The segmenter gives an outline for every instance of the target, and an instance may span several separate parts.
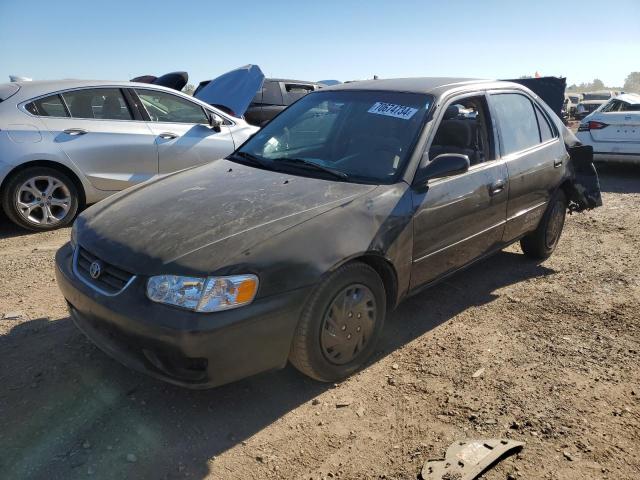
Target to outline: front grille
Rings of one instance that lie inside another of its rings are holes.
[[[76,269],[78,273],[86,283],[108,294],[114,295],[120,292],[130,281],[133,277],[133,274],[118,268],[104,261],[81,247],[78,247],[78,251],[76,255]],[[93,278],[90,273],[91,265],[96,261],[100,266],[100,274],[97,278]]]

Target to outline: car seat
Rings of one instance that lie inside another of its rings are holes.
[[[102,106],[102,118],[107,119],[124,119],[122,120],[131,119],[121,107],[120,101],[118,97],[113,95],[108,95],[105,99]]]
[[[439,155],[447,153],[463,154],[468,156],[471,165],[479,163],[480,159],[479,153],[475,146],[474,129],[472,125],[476,120],[464,119],[446,119],[441,122],[429,152],[429,157],[431,160]]]

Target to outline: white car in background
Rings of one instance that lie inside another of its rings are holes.
[[[574,117],[578,119],[582,119],[592,113],[617,95],[617,92],[607,91],[597,91],[595,92],[586,92],[582,94],[582,98],[578,104],[577,104]]]
[[[577,134],[578,139],[584,144],[593,146],[594,152],[594,159],[604,161],[611,161],[640,163],[640,94],[622,94],[611,99],[597,110],[586,117],[580,123]]]
[[[70,224],[81,207],[99,201],[116,192],[154,177],[226,157],[259,129],[202,101],[168,88],[145,83],[65,80],[55,81],[12,82],[0,85],[0,196],[2,207],[9,219],[26,228],[34,230],[50,230]],[[247,93],[247,105],[256,92]]]

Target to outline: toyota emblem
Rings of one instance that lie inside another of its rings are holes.
[[[90,265],[89,271],[90,275],[93,279],[95,279],[99,278],[102,272],[102,266],[101,262],[97,261],[93,261]]]

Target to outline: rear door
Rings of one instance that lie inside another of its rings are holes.
[[[231,121],[225,120],[220,132],[214,131],[209,125],[206,111],[201,105],[180,96],[164,91],[140,88],[136,88],[135,92],[145,113],[149,116],[148,126],[154,134],[158,150],[159,166],[159,173],[164,174],[202,164],[218,159],[223,158],[235,150],[233,138],[229,126]]]
[[[118,191],[150,178],[158,174],[158,158],[154,135],[126,100],[122,89],[114,87],[76,89],[36,100],[24,106],[30,113],[40,116],[42,120],[64,152],[84,173],[95,188],[107,191]]]
[[[509,177],[509,184],[506,227],[504,234],[504,241],[509,242],[536,228],[552,193],[562,180],[563,170],[562,166],[569,158],[558,131],[544,110],[533,99],[519,91],[490,91],[489,99],[493,115],[497,122],[500,141],[500,153],[506,165]]]
[[[632,103],[618,99],[612,99],[592,120],[600,123],[591,124],[589,130],[594,142],[603,142],[603,145],[598,145],[595,149],[597,153],[631,153],[640,154],[640,149],[638,148],[640,144],[640,102],[636,103]]]

